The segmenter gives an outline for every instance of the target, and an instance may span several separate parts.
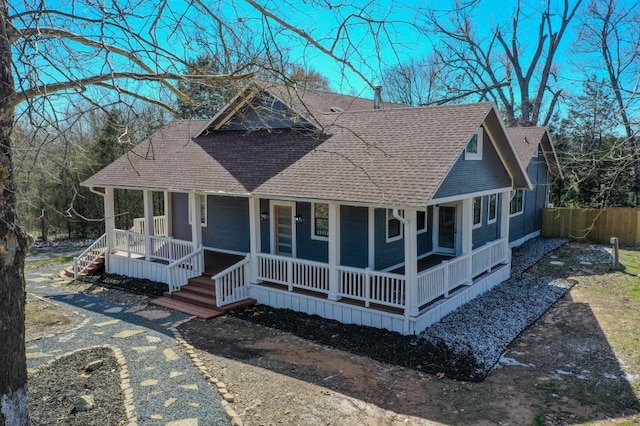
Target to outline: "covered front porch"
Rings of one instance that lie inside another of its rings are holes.
[[[150,203],[151,191],[144,191],[145,214],[128,230],[111,228],[88,250],[89,254],[104,251],[108,272],[168,283],[171,292],[177,291],[192,278],[206,275],[215,289],[216,305],[220,307],[250,298],[271,306],[287,308],[353,323],[391,329],[405,334],[415,332],[474,297],[473,293],[481,292],[508,277],[510,257],[507,238],[508,232],[508,191],[501,194],[500,219],[496,226],[499,237],[474,248],[473,199],[443,200],[442,204],[429,207],[420,214],[417,209],[385,209],[343,206],[326,202],[326,222],[319,221],[313,210],[315,204],[253,198],[235,199],[234,205],[244,206],[244,210],[236,211],[228,226],[235,229],[234,221],[243,221],[248,251],[208,246],[206,238],[203,245],[203,227],[208,226],[207,234],[221,234],[213,225],[225,223],[225,217],[213,208],[222,199],[192,193],[179,195],[188,201],[188,217],[177,217],[179,209],[171,206],[180,196],[165,193],[165,215],[154,216]],[[313,247],[325,247],[324,261],[302,258],[308,251],[303,233],[314,232],[312,225],[322,224],[322,234]],[[173,237],[172,229],[183,227],[187,218],[190,240]],[[345,248],[362,246],[365,252],[360,265],[353,265],[355,256]],[[105,190],[105,211],[115,213],[109,205],[109,195],[113,190]],[[78,272],[90,261],[81,256],[76,263]],[[400,258],[388,259],[391,248],[399,249]],[[397,220],[399,239],[388,231]],[[363,230],[356,234],[356,225]]]

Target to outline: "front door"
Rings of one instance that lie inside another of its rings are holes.
[[[457,226],[457,217],[456,206],[446,206],[442,205],[438,207],[438,229],[437,233],[438,237],[438,251],[445,253],[455,254],[456,250]]]
[[[278,205],[274,205],[275,223],[274,235],[275,241],[275,254],[277,255],[291,257],[293,254],[293,210],[292,206]]]

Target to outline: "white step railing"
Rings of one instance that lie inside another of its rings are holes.
[[[88,267],[100,257],[105,255],[107,248],[107,237],[105,233],[101,236],[78,256],[74,258],[74,279],[78,279],[79,276],[86,271]]]
[[[153,216],[153,227],[155,236],[165,236],[165,215],[161,216]],[[145,234],[145,218],[133,218],[133,227],[129,230],[136,233]]]
[[[220,307],[236,302],[244,300],[249,297],[248,288],[249,277],[248,279],[249,270],[250,256],[248,255],[243,260],[231,266],[212,277],[214,281],[216,292],[216,304]]]
[[[172,292],[179,290],[179,288],[187,283],[189,279],[202,275],[204,268],[203,246],[201,244],[198,249],[178,259],[166,266],[169,279],[169,291]]]
[[[343,266],[338,266],[339,278],[339,286],[338,295],[341,297],[364,301],[366,308],[372,303],[393,307],[404,308],[406,301],[406,283],[404,275],[358,268]]]
[[[291,292],[294,287],[329,294],[329,269],[328,264],[301,259],[292,258],[262,253],[257,254],[258,264],[258,279],[265,281],[286,285]]]

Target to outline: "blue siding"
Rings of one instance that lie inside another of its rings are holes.
[[[473,230],[473,247],[478,248],[489,242],[499,239],[500,231],[500,203],[501,195],[498,196],[497,205],[497,221],[488,225],[489,195],[483,197],[482,226]]]
[[[423,233],[417,235],[417,255],[419,256],[432,251],[433,249],[433,240],[432,236],[433,232],[433,214],[434,214],[432,206],[428,206],[426,215],[427,231]]]
[[[348,266],[364,268],[368,267],[368,208],[363,207],[341,206],[340,217],[341,224],[340,228],[341,236],[341,257],[340,264]]]
[[[503,188],[511,186],[511,179],[508,174],[486,132],[485,131],[483,139],[483,149],[482,160],[464,160],[464,151],[462,153],[436,193],[434,198],[441,198],[460,195],[468,193],[484,191],[499,188]]]
[[[249,219],[248,200],[244,198],[213,196],[209,195],[207,198],[207,226],[202,228],[202,238],[204,246],[213,248],[243,252],[249,252],[250,248],[249,233]]]
[[[311,239],[312,229],[312,225],[311,203],[304,203],[300,202],[296,204],[296,214],[303,216],[303,222],[296,224],[296,233],[297,255],[298,258],[328,263],[328,241]]]
[[[385,269],[394,265],[404,262],[404,240],[402,239],[388,243],[386,241],[386,209],[375,209],[375,269],[380,270]]]
[[[538,150],[537,158],[533,158],[527,168],[529,178],[534,186],[534,190],[528,190],[524,191],[524,213],[510,218],[510,224],[509,241],[513,241],[540,230],[542,225],[542,210],[545,206],[548,181],[548,171],[546,162],[542,153]]]
[[[270,240],[270,220],[260,221],[261,253],[271,253]],[[260,199],[260,212],[269,212],[269,200],[264,199]]]
[[[172,236],[177,239],[186,240],[191,240],[191,227],[188,216],[189,212],[188,201],[188,193],[171,193],[172,199]]]

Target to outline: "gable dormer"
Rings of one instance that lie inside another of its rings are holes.
[[[316,124],[279,98],[265,90],[255,86],[250,86],[245,89],[219,111],[198,135],[203,135],[213,131],[228,130],[244,130],[242,131],[281,129],[314,129],[319,128]]]

